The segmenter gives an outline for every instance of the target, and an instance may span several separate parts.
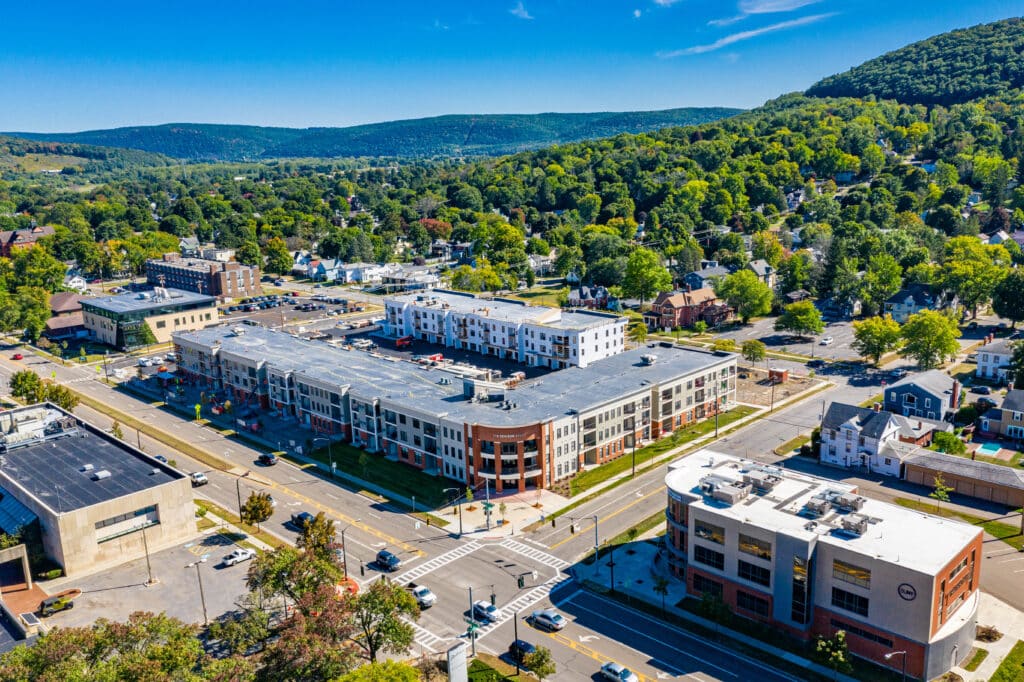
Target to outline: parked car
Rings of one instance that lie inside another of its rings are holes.
[[[233,566],[237,564],[254,558],[256,554],[255,550],[244,548],[239,548],[223,558],[223,566]]]
[[[897,380],[906,377],[908,373],[907,369],[901,368],[897,368],[890,371],[889,374],[890,377]]]
[[[512,642],[509,646],[508,652],[512,660],[520,664],[524,663],[527,656],[531,655],[536,652],[536,647],[532,644],[525,641],[517,639]]]
[[[825,345],[825,346],[833,344],[834,340],[834,338],[830,336],[826,336],[826,337],[821,338],[819,342],[820,345]]]
[[[968,329],[977,329],[979,325],[980,324],[976,321],[971,321],[967,326]]]
[[[486,601],[481,600],[474,602],[471,615],[473,619],[485,623],[492,623],[497,621],[500,616],[500,612],[497,607]]]
[[[272,466],[278,464],[278,458],[274,454],[270,453],[261,453],[258,458],[259,464],[266,466]]]
[[[825,363],[824,359],[816,358],[818,359],[813,359],[807,362],[806,366],[812,369],[824,367]]]
[[[71,609],[75,606],[73,600],[67,596],[54,596],[43,600],[40,604],[39,611],[41,616],[46,617],[62,611]]]
[[[375,561],[376,565],[382,570],[389,572],[393,572],[399,568],[401,564],[401,560],[396,555],[386,550],[382,550],[377,553]]]
[[[136,364],[140,367],[151,367],[154,363],[148,358],[140,358]]]
[[[425,586],[414,583],[410,583],[407,587],[416,600],[420,609],[426,609],[431,607],[437,602],[437,597],[430,589]]]
[[[976,402],[977,407],[981,410],[986,410],[993,407],[997,405],[996,401],[990,398],[986,397],[979,397]]]
[[[990,395],[992,391],[990,387],[982,385],[971,386],[970,391],[976,393],[980,395]]]
[[[159,454],[154,456],[155,459],[161,462],[166,464],[168,462],[167,458],[162,455],[159,455]]]
[[[190,474],[191,481],[192,487],[197,487],[205,485],[209,483],[209,480],[206,475],[202,472],[194,472]]]
[[[23,354],[19,353],[14,353],[11,359],[16,361],[23,360]]]
[[[294,526],[300,530],[304,530],[305,526],[313,521],[315,517],[309,512],[301,511],[303,512],[297,512],[292,514],[290,519],[293,526]]]
[[[554,609],[544,609],[542,610],[534,611],[531,616],[532,623],[536,626],[546,630],[555,631],[563,629],[569,621]]]
[[[600,673],[603,678],[611,682],[639,682],[638,676],[634,673],[620,664],[613,662],[607,662],[600,668]]]

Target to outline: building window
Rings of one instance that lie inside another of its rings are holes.
[[[833,562],[833,575],[834,579],[858,586],[870,590],[871,571],[836,559]]]
[[[809,621],[808,604],[808,584],[807,580],[808,570],[808,563],[806,559],[794,555],[793,562],[792,594],[791,611],[791,620],[800,624],[805,624]]]
[[[772,549],[770,543],[741,533],[739,537],[738,547],[739,551],[745,553],[770,561],[772,557]]]
[[[723,527],[717,526],[701,520],[695,520],[694,532],[696,536],[703,539],[720,545],[724,545],[725,539],[725,532]]]
[[[880,644],[889,649],[891,649],[895,646],[893,640],[875,633],[869,631],[852,624],[845,623],[836,619],[831,619],[830,622],[831,627],[837,630],[841,629],[849,634],[854,635],[863,639]]]
[[[739,559],[737,573],[740,578],[751,582],[765,586],[769,586],[771,581],[771,573],[770,569],[758,566]]]
[[[867,617],[869,609],[869,599],[865,597],[848,592],[839,588],[833,587],[831,597],[831,605],[861,616]]]
[[[166,321],[164,320],[158,320],[155,325],[157,329],[162,329],[166,328]]]
[[[968,562],[967,556],[964,556],[957,566],[953,568],[949,574],[949,580],[951,581],[967,566]]]
[[[769,617],[769,601],[741,590],[737,590],[736,597],[737,608],[761,617]]]
[[[694,545],[694,561],[698,562],[719,570],[724,570],[724,554],[707,548],[701,545]]]
[[[694,591],[709,595],[721,599],[724,593],[723,584],[718,581],[712,580],[698,573],[693,573],[693,587]]]

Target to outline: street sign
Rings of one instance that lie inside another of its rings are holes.
[[[494,504],[489,502],[484,502],[483,505],[482,505],[485,511],[489,511],[494,508]]]

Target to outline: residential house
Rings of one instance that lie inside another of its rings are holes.
[[[336,259],[314,259],[309,261],[306,271],[306,276],[313,281],[322,282],[333,282],[338,280],[340,270],[344,265],[343,261]]]
[[[293,265],[291,269],[291,274],[299,276],[307,276],[309,264],[314,259],[310,252],[303,250],[293,252]]]
[[[606,287],[603,286],[581,285],[577,288],[571,289],[568,295],[568,305],[571,307],[583,307],[591,309],[604,309],[608,307],[610,295]]]
[[[452,259],[452,246],[450,242],[442,239],[436,239],[431,243],[430,254],[431,258],[438,258],[447,261]]]
[[[1003,230],[1000,230],[990,235],[981,234],[979,237],[984,244],[995,245],[1001,244],[1011,239],[1009,234]]]
[[[72,292],[59,292],[52,295],[50,299],[51,317],[47,320],[43,335],[52,341],[87,336],[83,317],[81,300],[85,297],[81,294]]]
[[[1007,339],[1001,339],[982,346],[976,350],[977,360],[976,377],[993,381],[1006,382],[1008,378],[1014,343]]]
[[[862,302],[858,299],[841,298],[837,297],[830,297],[816,301],[815,305],[825,317],[839,319],[850,319],[861,314],[862,310]]]
[[[699,270],[686,274],[683,278],[684,283],[688,286],[690,290],[694,290],[713,287],[714,282],[731,274],[733,270],[728,267],[720,265],[715,261],[709,261]]]
[[[0,256],[9,258],[14,250],[18,248],[28,248],[34,245],[40,239],[47,236],[51,236],[55,234],[55,230],[53,226],[46,225],[5,231],[0,231]]]
[[[81,293],[88,293],[88,284],[85,278],[80,275],[74,275],[68,274],[63,281],[63,287],[70,290]]]
[[[940,370],[930,370],[909,376],[887,387],[884,392],[884,401],[882,409],[906,416],[913,416],[936,420],[943,420],[949,412],[959,408],[961,385],[954,379]]]
[[[877,408],[873,409],[833,402],[829,407],[821,424],[821,444],[819,457],[822,463],[849,468],[862,468],[869,471],[899,477],[902,458],[918,446],[930,444],[935,432],[952,432],[952,426],[945,422],[915,417],[907,417]]]
[[[787,293],[783,296],[789,304],[806,300],[811,298],[811,294],[806,290],[802,289],[798,289]]]
[[[936,293],[928,284],[914,283],[905,287],[885,301],[883,305],[883,312],[892,316],[895,321],[902,324],[912,315],[925,310],[939,310],[947,306],[947,302],[941,293]]]
[[[384,277],[393,271],[401,268],[401,266],[396,264],[387,264],[365,263],[364,262],[344,264],[340,267],[337,280],[344,283],[352,283],[373,284],[380,283]]]
[[[528,257],[528,262],[531,269],[537,276],[547,276],[553,271],[554,265],[554,258],[550,256],[530,255]]]
[[[236,253],[234,249],[220,248],[212,246],[200,249],[199,253],[199,257],[204,260],[208,260],[227,263],[233,260]]]
[[[179,239],[179,250],[182,256],[183,257],[188,258],[199,257],[201,246],[200,241],[194,236],[184,237]]]
[[[441,282],[440,277],[434,272],[432,267],[398,266],[390,269],[381,279],[380,283],[386,293],[399,293],[405,291],[425,291],[437,288]]]
[[[756,259],[747,264],[746,269],[750,270],[756,274],[760,280],[774,290],[777,282],[777,276],[776,269],[763,259]]]
[[[1016,389],[1007,392],[1000,405],[989,410],[979,418],[979,426],[981,432],[988,435],[1016,440],[1024,440],[1024,390]]]
[[[713,289],[709,288],[703,288],[690,291],[662,292],[655,300],[650,312],[645,316],[651,328],[671,329],[677,327],[691,327],[696,321],[704,321],[710,326],[714,326],[729,318],[731,309],[719,301]]]

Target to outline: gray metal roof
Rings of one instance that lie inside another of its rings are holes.
[[[57,513],[68,512],[184,478],[183,474],[119,441],[75,417],[77,430],[44,439],[32,439],[23,445],[13,445],[0,455],[0,485],[8,489],[20,488]],[[51,405],[23,407],[0,413],[0,420],[8,430],[12,421],[19,421],[22,415],[34,419],[41,417],[41,421],[65,418],[69,414]],[[107,470],[111,476],[94,481],[94,474]]]
[[[1001,339],[986,345],[981,346],[975,351],[978,353],[984,353],[1004,355],[1012,355],[1013,351],[1013,346],[1017,340]]]
[[[865,437],[878,438],[884,433],[888,425],[895,415],[886,411],[876,412],[872,409],[842,403],[832,402],[829,407],[822,422],[822,429],[839,429],[842,425],[852,421],[857,428]]]
[[[1001,405],[1001,409],[1017,412],[1024,412],[1024,390],[1016,389],[1007,392]]]
[[[468,422],[501,425],[526,425],[548,420],[570,413],[596,407],[657,384],[729,363],[736,355],[653,344],[603,359],[584,368],[571,367],[525,382],[505,391],[504,398],[517,404],[513,410],[502,409],[499,403],[473,403],[464,397],[462,381],[450,372],[360,351],[343,349],[259,327],[238,327],[239,335],[231,328],[222,326],[174,334],[176,338],[208,346],[219,342],[221,354],[227,353],[242,358],[255,358],[281,370],[303,374],[315,380],[346,386],[360,397],[375,397],[402,403],[415,410],[432,412]],[[642,356],[652,356],[653,364],[646,363]]]
[[[215,297],[184,290],[166,288],[167,297],[154,297],[154,292],[132,292],[119,295],[84,299],[81,301],[83,308],[94,308],[116,313],[136,312],[201,303],[206,303],[212,306],[216,304]]]
[[[904,463],[924,467],[938,471],[986,482],[1024,490],[1024,472],[1010,467],[961,457],[924,449],[920,449],[904,459]]]
[[[892,384],[889,388],[900,388],[912,385],[917,386],[937,396],[951,395],[954,380],[951,376],[940,370],[929,370],[924,372],[909,375],[903,379]]]

